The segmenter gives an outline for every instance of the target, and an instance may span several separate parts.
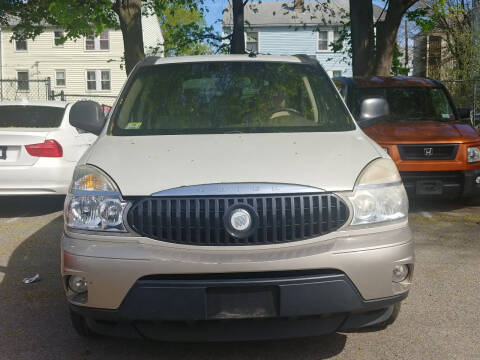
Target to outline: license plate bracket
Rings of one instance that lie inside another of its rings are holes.
[[[443,191],[443,182],[440,180],[423,180],[421,181],[417,181],[416,184],[416,194],[419,195],[442,195]]]
[[[250,287],[237,286],[233,287],[218,287],[207,288],[207,319],[255,318],[276,317],[279,312],[279,288],[275,286],[256,286]]]
[[[0,160],[6,160],[7,156],[7,147],[5,146],[0,146]]]

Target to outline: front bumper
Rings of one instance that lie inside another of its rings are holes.
[[[329,270],[324,271],[281,273],[217,275],[212,278],[204,275],[202,280],[195,276],[190,278],[183,276],[178,279],[153,276],[138,280],[129,292],[119,308],[115,310],[94,309],[71,305],[71,309],[85,317],[90,328],[100,334],[130,337],[141,337],[165,341],[219,341],[264,339],[318,335],[337,331],[358,329],[383,323],[389,318],[393,310],[393,305],[406,298],[407,292],[387,298],[365,301],[348,277],[341,272]]]
[[[430,197],[434,196],[450,198],[480,196],[480,183],[477,183],[477,178],[480,177],[480,169],[475,170],[461,171],[442,171],[424,172],[420,171],[416,172],[401,172],[402,181],[409,196],[414,197]]]
[[[62,274],[65,280],[70,275],[84,275],[88,282],[88,295],[84,302],[76,301],[75,297],[67,296],[74,311],[82,313],[88,320],[91,327],[97,332],[131,336],[139,332],[148,337],[166,339],[164,330],[158,333],[152,329],[165,329],[167,325],[175,327],[169,334],[184,333],[186,322],[194,321],[210,335],[219,329],[234,327],[251,329],[251,325],[243,325],[245,317],[272,332],[271,337],[282,337],[274,330],[282,324],[292,324],[285,319],[297,318],[304,326],[288,325],[285,336],[307,336],[304,332],[310,329],[312,335],[344,329],[368,326],[387,320],[393,310],[392,305],[406,297],[411,279],[402,284],[392,283],[392,272],[394,264],[414,264],[412,236],[408,224],[404,222],[374,230],[340,231],[312,240],[275,246],[252,246],[232,249],[226,248],[183,246],[137,237],[94,236],[78,234],[65,235],[62,242]],[[129,330],[118,334],[111,324],[122,325]],[[254,332],[245,338],[263,338]],[[229,330],[233,335],[238,330]],[[243,299],[238,303],[234,298]]]

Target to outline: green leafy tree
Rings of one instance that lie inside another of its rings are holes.
[[[472,7],[472,2],[463,0],[424,0],[421,7],[412,11],[408,15],[410,20],[415,21],[420,27],[423,33],[430,35],[435,35],[442,38],[441,57],[441,61],[437,66],[436,72],[435,76],[445,79],[454,79],[461,80],[474,78],[477,75],[480,64],[479,51],[479,46],[475,43],[471,13]]]
[[[166,56],[198,55],[211,54],[215,52],[209,44],[204,41],[204,35],[213,29],[207,28],[203,13],[197,8],[191,8],[187,6],[180,7],[173,3],[168,5],[164,12],[160,16],[162,32],[164,39],[163,47]]]
[[[403,55],[404,55],[399,48],[398,44],[395,44],[394,49],[393,59],[392,60],[391,75],[397,76],[401,75],[406,76],[410,73],[410,68],[405,66],[402,60]]]

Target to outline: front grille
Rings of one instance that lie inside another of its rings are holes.
[[[293,195],[236,197],[182,197],[174,198],[152,197],[142,199],[137,201],[128,212],[127,219],[129,225],[134,231],[143,236],[154,239],[179,244],[221,246],[276,244],[303,240],[327,234],[339,228],[346,223],[349,216],[349,211],[344,201],[338,196],[331,194],[322,194],[300,195]],[[223,217],[227,209],[234,204],[248,204],[258,213],[258,225],[252,236],[242,239],[231,236],[226,230],[223,221]]]
[[[460,185],[464,183],[464,174],[460,171],[448,171],[444,172],[440,171],[418,171],[416,172],[400,172],[401,177],[403,182],[405,186],[409,185],[414,186],[417,181],[441,181],[443,184]]]
[[[458,149],[458,145],[454,144],[417,144],[413,145],[398,145],[398,149],[402,160],[452,160],[456,158],[457,153]]]

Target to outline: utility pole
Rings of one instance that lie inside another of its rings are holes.
[[[408,19],[405,19],[405,68],[408,68],[409,62],[409,55],[408,50],[409,52],[408,42],[409,38],[408,37]]]

